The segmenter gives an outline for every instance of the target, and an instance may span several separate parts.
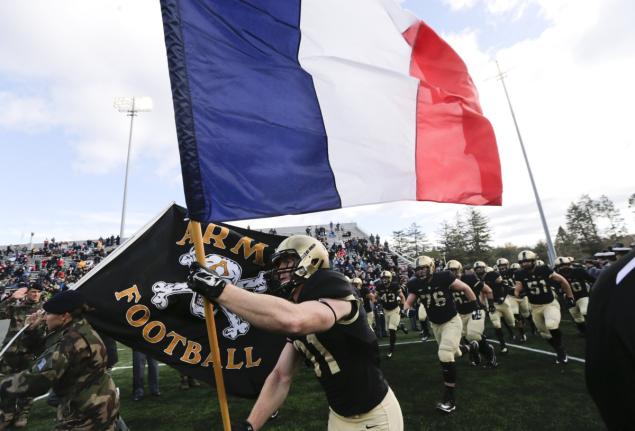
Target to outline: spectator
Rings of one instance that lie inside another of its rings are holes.
[[[159,383],[159,378],[158,361],[138,351],[133,351],[133,401],[139,401],[145,396],[144,385],[144,372],[146,363],[147,363],[148,373],[148,385],[151,395],[156,396],[160,396]]]

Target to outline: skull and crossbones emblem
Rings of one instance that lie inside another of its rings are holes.
[[[242,268],[237,262],[227,257],[216,254],[208,254],[206,258],[207,267],[234,285],[260,294],[267,290],[267,284],[264,276],[265,272],[261,271],[257,277],[242,279]],[[205,319],[204,308],[204,298],[198,294],[189,289],[186,282],[171,283],[157,280],[152,287],[153,295],[150,302],[159,309],[164,310],[169,306],[171,296],[187,294],[191,295],[190,306],[190,311],[192,315],[201,319]],[[215,315],[218,309],[222,310],[230,325],[222,330],[222,336],[234,340],[240,336],[246,334],[250,328],[250,324],[223,306],[215,307]],[[182,254],[179,258],[179,264],[189,267],[196,259],[193,247],[188,253]]]

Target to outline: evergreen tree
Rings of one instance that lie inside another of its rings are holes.
[[[555,246],[560,256],[579,256],[583,253],[581,249],[577,246],[573,237],[560,225],[555,240]]]
[[[393,231],[393,250],[399,254],[404,255],[407,251],[408,240],[406,234],[403,230]]]
[[[583,195],[578,202],[572,203],[569,207],[566,214],[566,228],[571,238],[578,247],[582,251],[586,254],[591,254],[601,248],[602,244],[595,216],[596,208],[594,201],[587,195]]]
[[[406,244],[405,251],[404,255],[413,259],[425,253],[428,245],[426,236],[423,232],[418,224],[413,222],[410,226],[406,232]]]
[[[626,229],[624,221],[619,210],[615,206],[613,202],[606,196],[602,195],[594,203],[596,213],[599,217],[603,217],[606,221],[607,226],[604,230],[603,233],[609,240],[613,242],[623,237],[626,233]]]
[[[465,226],[465,237],[467,245],[467,253],[468,257],[471,261],[482,260],[487,261],[491,260],[491,240],[492,234],[488,218],[479,211],[473,208],[469,208],[466,213]]]

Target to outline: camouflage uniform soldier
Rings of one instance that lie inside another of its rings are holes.
[[[10,324],[3,344],[3,348],[24,326],[26,317],[40,310],[41,306],[40,298],[41,292],[39,285],[33,284],[27,289],[20,289],[0,305],[0,319],[10,319]],[[6,351],[0,362],[0,373],[4,375],[16,373],[28,369],[35,357],[33,350],[29,349],[21,339],[17,339]],[[13,425],[16,428],[24,428],[27,424],[29,412],[33,401],[31,397],[20,399],[16,407],[15,418]]]
[[[6,414],[19,398],[36,396],[46,393],[51,387],[60,399],[55,430],[94,431],[115,430],[115,421],[118,417],[119,401],[115,385],[107,371],[107,358],[106,349],[101,339],[83,317],[84,302],[80,293],[76,291],[66,291],[56,295],[44,304],[48,334],[44,342],[44,351],[35,361],[31,368],[8,377],[0,382],[0,401],[5,414],[4,422],[7,423],[10,412]],[[33,328],[37,328],[44,318],[42,312],[29,317],[27,321]],[[25,337],[31,342],[41,344],[41,340],[37,340],[37,331],[26,330]]]

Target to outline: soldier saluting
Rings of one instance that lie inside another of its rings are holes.
[[[31,283],[28,288],[21,288],[17,290],[9,297],[0,303],[0,319],[10,319],[9,327],[3,344],[4,348],[24,326],[27,316],[37,312],[42,306],[40,299],[41,295],[41,286],[36,283]],[[29,367],[34,358],[34,352],[25,345],[19,338],[7,350],[0,361],[0,373],[6,375],[23,371]],[[33,398],[25,397],[18,402],[12,424],[14,428],[22,428],[26,427]]]
[[[20,398],[37,396],[46,393],[51,387],[60,399],[57,414],[56,430],[95,431],[115,430],[115,421],[118,417],[119,401],[114,382],[107,372],[107,358],[106,349],[101,339],[83,317],[85,308],[83,296],[78,292],[70,290],[58,293],[43,305],[44,313],[37,313],[28,317],[26,323],[30,325],[24,335],[25,343],[44,346],[44,350],[37,358],[29,369],[7,377],[0,382],[1,430],[9,421],[16,403]],[[47,334],[43,341],[40,328],[45,321]]]

